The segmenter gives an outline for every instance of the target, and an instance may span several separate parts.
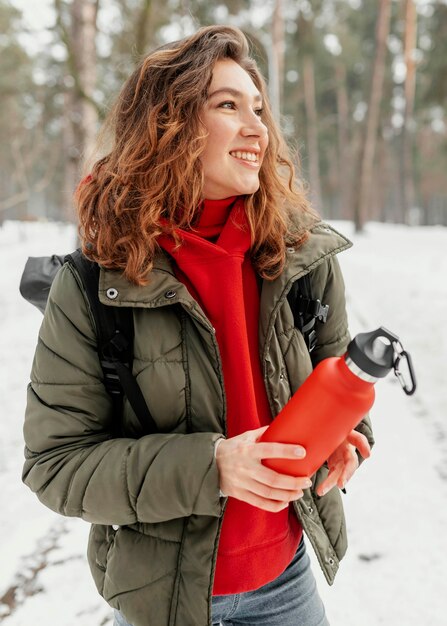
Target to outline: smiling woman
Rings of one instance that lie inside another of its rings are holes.
[[[291,157],[272,115],[263,78],[249,54],[248,42],[240,30],[226,26],[210,26],[148,54],[125,84],[105,127],[111,138],[111,150],[94,164],[76,194],[84,255],[99,264],[98,298],[104,306],[130,309],[129,324],[110,340],[119,348],[126,329],[125,352],[131,339],[133,360],[126,374],[135,377],[156,429],[137,417],[126,398],[117,416],[104,382],[98,357],[95,327],[77,270],[66,264],[57,276],[50,293],[33,365],[25,424],[26,456],[23,478],[44,504],[64,515],[78,516],[92,523],[87,556],[99,592],[116,611],[116,626],[204,626],[242,623],[254,626],[327,626],[324,607],[317,592],[303,538],[305,531],[331,584],[346,549],[346,527],[337,487],[322,495],[316,488],[336,482],[331,459],[313,476],[295,477],[278,473],[261,463],[266,458],[295,459],[307,453],[300,445],[258,441],[264,431],[321,359],[344,353],[349,340],[342,278],[335,255],[351,245],[346,238],[318,221],[296,179]],[[296,281],[308,273],[313,295],[330,307],[327,321],[318,330],[316,345],[311,354],[304,337],[296,327],[287,295]],[[346,481],[357,467],[359,455],[349,438],[337,450],[337,469]],[[366,417],[359,427],[360,449],[368,455],[369,422]]]

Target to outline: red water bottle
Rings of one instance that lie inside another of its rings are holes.
[[[296,476],[312,476],[342,442],[373,405],[375,396],[374,383],[394,369],[405,392],[409,395],[415,392],[416,384],[410,356],[402,347],[398,337],[381,326],[375,331],[358,334],[349,344],[345,355],[341,357],[331,357],[321,361],[266,430],[259,441],[269,441],[299,444],[306,449],[305,459],[296,460],[286,459],[264,459],[263,464],[279,472]],[[407,363],[411,386],[407,384],[399,366],[403,359]]]

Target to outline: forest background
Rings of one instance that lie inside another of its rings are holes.
[[[72,196],[99,128],[119,89],[145,51],[211,23],[236,24],[247,33],[268,82],[272,104],[289,143],[301,154],[301,168],[315,204],[325,218],[334,221],[355,242],[352,253],[340,256],[346,282],[350,324],[352,333],[382,325],[397,331],[413,356],[418,379],[418,393],[409,399],[397,390],[394,376],[381,385],[373,417],[377,442],[372,456],[349,487],[346,502],[350,548],[334,587],[327,587],[315,559],[313,569],[332,624],[362,626],[444,626],[447,622],[445,586],[447,451],[445,363],[447,359],[447,329],[442,312],[447,311],[447,282],[440,279],[447,271],[447,140],[445,107],[447,100],[447,0],[216,0],[0,0],[0,267],[0,396],[3,402],[0,424],[0,534],[3,539],[0,572],[0,623],[10,626],[45,624],[49,626],[112,625],[111,609],[99,598],[88,573],[85,550],[88,525],[78,519],[63,518],[44,508],[21,482],[25,391],[41,315],[19,296],[18,285],[27,256],[58,253],[74,248],[75,229],[74,218]],[[438,312],[425,324],[427,309]]]
[[[353,220],[358,231],[370,220],[417,225],[447,225],[447,140],[445,107],[447,99],[447,0],[216,0],[33,0],[0,0],[0,226],[6,219],[75,221],[71,196],[80,178],[83,161],[91,152],[99,127],[121,86],[141,57],[159,44],[193,33],[198,27],[216,22],[240,26],[252,42],[253,52],[267,78],[272,104],[289,143],[299,152],[302,176],[309,186],[313,203],[325,218]]]

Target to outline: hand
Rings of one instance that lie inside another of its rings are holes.
[[[330,456],[327,460],[329,469],[329,473],[325,480],[318,486],[316,491],[319,496],[323,496],[336,485],[342,489],[351,478],[359,464],[356,450],[357,448],[363,458],[369,458],[371,451],[367,438],[356,430],[352,430],[344,441],[340,445]]]
[[[220,489],[225,495],[234,497],[262,509],[273,512],[277,512],[287,507],[291,501],[302,498],[304,489],[311,486],[311,479],[304,477],[295,477],[282,474],[264,466],[260,460],[266,458],[274,458],[295,459],[305,457],[305,450],[300,446],[293,444],[285,444],[269,442],[257,442],[268,427],[265,426],[222,441],[217,447],[216,460],[220,478]]]

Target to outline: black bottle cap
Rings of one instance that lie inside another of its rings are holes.
[[[377,378],[385,377],[394,366],[395,352],[393,342],[399,342],[399,338],[394,334],[382,327],[370,332],[357,334],[352,340],[348,346],[347,351],[347,356],[365,373]]]

